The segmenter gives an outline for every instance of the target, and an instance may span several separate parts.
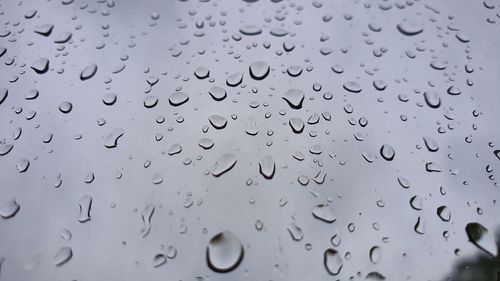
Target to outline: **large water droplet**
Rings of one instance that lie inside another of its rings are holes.
[[[423,28],[422,26],[411,21],[403,21],[397,24],[397,26],[398,31],[399,31],[404,35],[409,36],[413,36],[423,32]]]
[[[20,206],[15,199],[13,199],[3,204],[0,208],[0,216],[5,219],[8,219],[13,217],[17,214],[20,209]]]
[[[427,105],[432,108],[437,108],[440,106],[441,102],[440,98],[438,93],[433,91],[427,91],[425,92],[424,93],[424,98]]]
[[[302,108],[302,104],[305,96],[304,91],[297,89],[290,89],[284,93],[283,99],[287,102],[290,107],[294,109],[298,109]]]
[[[235,155],[231,154],[227,153],[229,154],[224,154],[219,157],[214,166],[212,169],[211,173],[216,177],[218,177],[228,171],[232,168],[233,168],[237,161],[237,159]]]
[[[244,249],[242,244],[236,235],[229,231],[224,231],[219,233],[214,236],[209,240],[206,252],[208,266],[213,270],[217,272],[228,272],[234,270],[241,262],[243,258],[244,254]]]
[[[261,159],[261,160],[259,163],[259,170],[262,175],[267,179],[272,179],[273,175],[274,177],[275,169],[275,163],[273,158],[269,155],[268,155]]]
[[[79,200],[79,202],[80,214],[78,220],[80,221],[78,222],[84,223],[90,220],[91,218],[91,214],[90,214],[92,202],[92,197],[88,195],[84,196]]]
[[[328,223],[332,223],[336,220],[336,216],[332,206],[326,204],[319,204],[314,207],[312,211],[313,216],[318,219]]]
[[[334,249],[330,248],[324,251],[324,265],[328,273],[332,275],[338,275],[340,272],[343,266],[343,260],[339,252]]]
[[[469,241],[475,245],[482,250],[496,257],[498,251],[495,239],[492,232],[491,232],[481,224],[476,222],[472,222],[467,224],[465,230],[467,234]]]
[[[270,68],[269,64],[263,61],[256,61],[251,64],[249,68],[250,74],[251,77],[256,80],[261,80],[265,78],[269,73],[270,72]]]
[[[82,81],[87,80],[93,77],[97,71],[97,65],[92,63],[88,65],[81,71],[80,78]]]
[[[386,160],[388,161],[392,161],[393,160],[395,156],[395,152],[394,148],[390,145],[389,144],[385,144],[381,147],[380,152],[381,156]]]
[[[104,146],[107,148],[112,148],[117,147],[118,143],[118,139],[124,134],[124,130],[120,128],[114,128],[110,134],[105,138]]]
[[[31,67],[35,72],[39,74],[43,74],[47,72],[49,68],[49,60],[45,58],[39,58],[32,63]]]
[[[428,150],[432,152],[438,151],[439,147],[436,141],[430,137],[423,137],[424,142]]]
[[[213,115],[208,118],[208,119],[210,123],[214,128],[219,130],[225,128],[227,124],[227,119],[219,115]]]
[[[297,134],[301,134],[304,129],[305,125],[302,119],[301,119],[297,117],[293,117],[295,118],[290,118],[289,123],[290,127],[291,127],[293,132]]]
[[[179,106],[185,103],[189,100],[189,96],[186,93],[182,92],[175,92],[171,94],[169,98],[169,103],[173,106]]]
[[[59,267],[60,266],[64,265],[66,263],[72,258],[73,254],[71,247],[67,246],[63,246],[57,251],[53,259],[54,264]]]
[[[217,86],[213,86],[209,91],[209,93],[213,99],[217,101],[221,101],[225,99],[227,95],[226,91],[221,87]]]

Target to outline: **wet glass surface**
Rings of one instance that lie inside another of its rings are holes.
[[[499,191],[496,176],[500,165],[499,132],[500,1],[475,1],[391,1],[191,0],[187,1],[51,0],[0,1],[0,280],[500,280],[500,224]]]

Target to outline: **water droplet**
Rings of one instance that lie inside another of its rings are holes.
[[[204,149],[209,149],[213,147],[214,145],[214,141],[212,139],[206,138],[201,138],[199,142],[199,146],[203,148]]]
[[[238,30],[244,35],[257,35],[261,33],[262,31],[263,30],[259,27],[255,25],[244,25]]]
[[[157,268],[165,264],[166,264],[167,260],[166,256],[163,254],[158,254],[153,257],[152,267]]]
[[[124,132],[124,130],[120,128],[114,128],[110,134],[105,138],[104,146],[107,148],[112,148],[117,147],[118,143],[118,139],[123,136]]]
[[[47,72],[49,68],[49,60],[45,58],[39,58],[32,63],[31,67],[35,72],[39,74],[43,74]]]
[[[494,256],[497,256],[497,250],[498,252],[497,246],[494,235],[489,230],[479,223],[475,222],[467,223],[465,230],[467,234],[469,241],[482,250]]]
[[[409,36],[413,36],[423,32],[423,27],[420,25],[410,21],[403,21],[397,24],[397,26],[398,31],[399,31],[404,35]]]
[[[290,89],[284,93],[284,96],[282,97],[288,104],[292,109],[301,109],[302,105],[305,95],[304,96],[304,91],[297,89]]]
[[[338,275],[340,272],[343,266],[343,261],[341,256],[339,252],[334,249],[330,248],[324,251],[324,265],[328,273],[332,275]]]
[[[303,232],[301,228],[294,222],[290,222],[287,228],[288,231],[294,241],[299,241],[303,239]]]
[[[88,65],[81,71],[80,78],[82,81],[87,80],[93,77],[97,71],[98,66],[95,64],[92,63]]]
[[[235,155],[231,154],[227,153],[229,154],[224,154],[220,156],[213,167],[211,172],[213,176],[218,177],[228,171],[232,168],[233,168],[237,161],[237,159]]]
[[[67,113],[71,112],[73,106],[71,105],[73,104],[67,101],[65,101],[63,102],[59,105],[59,110],[63,113],[67,114]]]
[[[152,108],[156,106],[158,102],[158,98],[156,96],[150,95],[152,96],[148,96],[145,98],[144,99],[143,103],[146,108]]]
[[[259,163],[259,170],[262,175],[267,179],[272,179],[273,175],[274,177],[275,169],[275,163],[273,158],[269,155],[261,159],[261,160]]]
[[[209,240],[206,252],[208,265],[213,271],[220,272],[228,272],[234,270],[241,262],[243,258],[244,254],[244,250],[243,246],[240,241],[236,235],[229,231],[224,231],[219,233],[214,236]]]
[[[343,84],[343,88],[348,91],[354,93],[358,93],[362,91],[362,89],[359,83],[354,81],[349,81]]]
[[[382,252],[380,247],[379,246],[375,246],[371,248],[369,252],[370,260],[373,264],[377,264],[380,263],[382,256]]]
[[[395,155],[395,151],[392,146],[388,144],[385,144],[381,147],[380,152],[381,156],[386,160],[388,161],[392,161],[394,159]]]
[[[241,84],[243,80],[243,75],[241,72],[237,72],[227,77],[226,82],[226,83],[228,86],[235,87]]]
[[[249,68],[250,74],[251,77],[256,80],[261,80],[265,78],[269,73],[270,72],[270,68],[269,64],[263,61],[256,61],[251,64]]]
[[[30,161],[26,159],[21,159],[17,162],[16,167],[19,173],[23,173],[27,171],[30,165]]]
[[[5,219],[8,219],[13,217],[17,214],[20,209],[20,206],[15,199],[13,199],[3,204],[0,208],[0,216]]]
[[[451,217],[451,213],[447,207],[448,206],[441,206],[437,208],[437,213],[441,220],[445,221],[446,222],[450,221]]]
[[[199,79],[204,79],[208,77],[209,77],[210,72],[209,69],[203,66],[196,68],[196,70],[194,72],[195,76]]]
[[[63,246],[57,251],[53,259],[54,264],[59,267],[60,266],[64,265],[66,263],[72,258],[73,254],[71,247],[67,246]]]
[[[141,229],[140,234],[142,237],[146,237],[150,232],[151,228],[151,220],[155,210],[155,206],[153,204],[150,204],[146,205],[142,213],[143,228]]]
[[[425,224],[423,218],[419,216],[416,223],[415,223],[414,227],[414,231],[419,234],[424,234],[425,232]]]
[[[297,134],[301,134],[304,129],[305,125],[302,119],[301,119],[297,117],[293,117],[295,118],[290,118],[289,123],[290,127],[291,127],[293,132]]]
[[[439,147],[436,141],[430,137],[423,137],[424,142],[428,150],[432,152],[438,151]]]
[[[0,156],[3,156],[7,154],[13,149],[14,145],[12,144],[0,144]]]
[[[210,123],[214,128],[219,130],[225,128],[227,124],[227,119],[219,115],[213,115],[208,118],[208,119]]]
[[[424,98],[427,105],[432,108],[437,108],[440,106],[441,102],[439,95],[439,94],[433,91],[427,91],[425,92],[424,93]]]
[[[91,218],[91,214],[90,214],[92,202],[92,197],[88,195],[84,196],[79,200],[79,202],[80,214],[78,220],[79,222],[84,223],[90,220]]]
[[[226,91],[221,87],[217,86],[213,86],[209,91],[209,93],[213,99],[217,101],[221,101],[225,99],[227,95]]]
[[[326,204],[319,204],[314,207],[312,211],[313,216],[318,219],[328,223],[332,223],[336,220],[336,216],[332,206]]]
[[[189,96],[186,93],[182,92],[175,92],[171,94],[169,98],[169,103],[173,106],[179,106],[185,103],[189,100]]]

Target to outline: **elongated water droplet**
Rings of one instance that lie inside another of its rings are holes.
[[[441,102],[439,95],[436,92],[432,91],[427,91],[425,92],[424,93],[424,98],[427,105],[432,108],[437,108],[440,106]]]
[[[313,216],[318,219],[328,223],[332,223],[336,220],[336,216],[334,211],[332,207],[328,204],[319,204],[314,207],[312,211]]]
[[[3,87],[1,88],[0,89],[0,105],[5,101],[8,96],[8,89],[4,87]]]
[[[13,149],[14,145],[12,144],[0,144],[0,156],[3,156],[7,154]]]
[[[80,214],[78,220],[80,221],[78,222],[84,223],[90,220],[91,218],[91,214],[90,214],[92,202],[92,197],[88,195],[84,196],[79,200],[79,202]]]
[[[16,167],[19,173],[23,173],[27,171],[30,165],[30,161],[26,159],[21,159],[17,162]]]
[[[419,216],[416,223],[415,223],[414,227],[414,231],[419,234],[424,234],[425,232],[425,224],[423,218]]]
[[[434,152],[438,151],[439,147],[436,141],[430,137],[423,137],[424,143],[429,151]]]
[[[301,228],[294,222],[290,222],[287,228],[287,229],[291,236],[294,241],[299,241],[303,239],[303,232]]]
[[[80,78],[82,81],[87,80],[93,77],[97,71],[98,66],[95,64],[92,63],[88,65],[81,71]]]
[[[328,273],[332,275],[338,275],[340,272],[343,266],[343,260],[340,254],[337,250],[330,248],[324,251],[324,265]]]
[[[348,91],[354,93],[358,93],[362,91],[362,89],[359,83],[354,81],[349,81],[343,84],[343,88]]]
[[[231,154],[227,153],[229,154],[224,154],[220,156],[213,167],[211,172],[213,176],[218,177],[228,171],[232,168],[233,168],[237,161],[237,159],[235,155]]]
[[[241,84],[243,80],[243,74],[239,72],[237,72],[227,77],[226,82],[227,85],[233,87],[235,87]]]
[[[377,264],[380,263],[382,256],[382,252],[380,247],[379,246],[375,246],[371,248],[369,252],[370,260],[373,264]]]
[[[410,21],[403,21],[397,24],[397,26],[398,31],[399,31],[404,35],[409,36],[413,36],[423,32],[423,27],[418,24],[415,23]]]
[[[57,251],[53,259],[54,264],[59,267],[60,266],[64,265],[66,263],[71,259],[73,255],[72,248],[68,246],[63,246]]]
[[[124,130],[120,128],[115,128],[105,139],[104,146],[107,148],[112,148],[117,147],[118,143],[118,139],[123,136],[124,132]]]
[[[301,134],[304,129],[305,125],[302,119],[301,119],[297,117],[293,117],[295,118],[290,118],[289,123],[290,127],[291,127],[293,132],[297,134]]]
[[[140,232],[140,234],[142,237],[146,237],[150,232],[151,228],[151,220],[155,210],[155,206],[153,204],[149,204],[147,205],[146,205],[141,215],[143,223],[143,227]]]
[[[47,72],[49,68],[49,60],[45,58],[39,58],[32,63],[31,67],[35,72],[39,74],[43,74]]]
[[[275,169],[275,163],[273,158],[269,155],[261,159],[261,160],[259,163],[259,170],[262,175],[267,179],[272,179],[273,175],[274,177]]]
[[[167,262],[167,259],[165,255],[163,254],[158,254],[154,256],[152,264],[154,268],[157,268],[163,265]]]
[[[199,142],[199,146],[203,148],[204,149],[209,149],[213,147],[214,145],[214,141],[212,139],[206,138],[201,138]]]

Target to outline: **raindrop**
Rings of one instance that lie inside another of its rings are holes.
[[[31,67],[35,72],[39,74],[43,74],[47,72],[49,68],[49,60],[45,58],[39,58],[32,63]]]
[[[318,219],[328,223],[332,223],[336,220],[336,216],[332,206],[326,204],[319,204],[314,207],[312,211],[313,216]]]
[[[113,148],[117,146],[118,144],[118,139],[123,136],[124,132],[124,130],[120,128],[114,128],[112,132],[105,138],[104,146],[107,148]]]
[[[209,93],[213,99],[217,101],[221,101],[225,99],[227,95],[226,91],[221,87],[217,86],[213,86],[209,91]]]
[[[97,71],[97,65],[92,63],[88,65],[81,71],[80,78],[82,81],[87,80],[93,77]]]
[[[232,74],[226,78],[226,83],[228,86],[235,87],[241,84],[243,80],[243,75],[241,72],[237,72],[237,73]]]
[[[282,97],[288,104],[292,109],[298,109],[302,108],[302,104],[305,96],[304,91],[297,89],[290,89],[284,93],[284,96]]]
[[[63,246],[57,251],[53,259],[54,264],[59,267],[60,266],[64,265],[66,263],[72,258],[73,254],[71,247],[67,246]]]
[[[294,222],[290,222],[288,226],[287,227],[288,232],[290,233],[291,237],[294,241],[299,241],[303,239],[303,232],[301,228]]]
[[[388,161],[392,161],[393,160],[395,156],[395,152],[394,148],[390,145],[389,144],[385,144],[381,147],[380,152],[381,156],[386,160]]]
[[[467,234],[469,241],[475,245],[482,250],[494,256],[497,256],[497,250],[498,252],[497,246],[494,235],[489,230],[479,223],[475,222],[467,223],[465,230]]]
[[[272,179],[273,175],[274,177],[275,169],[275,163],[273,158],[269,155],[261,159],[261,160],[259,163],[259,170],[262,175],[267,179]]]
[[[213,176],[218,177],[233,168],[237,161],[236,156],[228,153],[229,154],[224,154],[220,156],[213,167],[211,172]]]
[[[210,123],[214,128],[219,130],[225,128],[227,124],[227,119],[219,115],[213,115],[208,118],[208,119]]]
[[[3,204],[0,208],[0,216],[5,219],[8,219],[13,217],[17,214],[20,209],[20,206],[15,199],[13,199]]]
[[[189,96],[186,93],[182,92],[175,92],[171,94],[169,98],[169,103],[173,106],[179,106],[185,103],[189,100]]]
[[[261,80],[265,78],[269,73],[270,72],[270,68],[269,64],[263,61],[256,61],[251,64],[249,68],[250,74],[251,77],[256,80]]]
[[[343,88],[348,91],[354,93],[358,93],[362,91],[360,84],[354,81],[349,81],[343,84]]]
[[[328,273],[332,275],[338,275],[340,272],[343,266],[343,261],[341,255],[334,249],[330,248],[324,251],[324,265]]]
[[[155,206],[153,204],[150,204],[146,205],[142,213],[143,228],[141,229],[140,234],[142,237],[146,237],[150,232],[151,228],[151,220],[155,210]]]
[[[377,264],[380,263],[382,256],[382,252],[380,247],[379,246],[375,246],[371,248],[369,252],[370,260],[373,264]]]
[[[423,32],[423,27],[413,22],[407,21],[403,21],[397,24],[397,26],[398,31],[399,31],[404,35],[409,36],[413,36]]]
[[[432,108],[437,108],[440,106],[441,102],[439,95],[436,92],[432,91],[427,91],[425,92],[424,93],[424,98],[427,105]]]
[[[434,152],[438,151],[439,147],[436,141],[433,139],[429,137],[423,137],[423,138],[425,145],[429,151]]]
[[[30,161],[26,159],[21,159],[17,162],[16,167],[19,173],[23,173],[27,171],[30,165]]]
[[[151,95],[146,97],[143,102],[145,107],[148,108],[152,108],[156,106],[158,102],[158,98],[155,96]]]
[[[84,196],[79,200],[79,202],[80,214],[78,220],[79,222],[84,223],[90,220],[91,218],[90,212],[91,210],[92,201],[92,197],[88,195]]]
[[[293,132],[297,134],[301,134],[304,129],[305,125],[302,119],[301,119],[297,117],[293,117],[295,118],[290,118],[289,123],[290,127],[291,127]]]
[[[209,240],[206,252],[208,266],[215,272],[228,272],[233,270],[239,265],[243,258],[244,254],[244,250],[243,246],[240,241],[236,235],[229,231],[224,231],[219,233],[214,236]]]

